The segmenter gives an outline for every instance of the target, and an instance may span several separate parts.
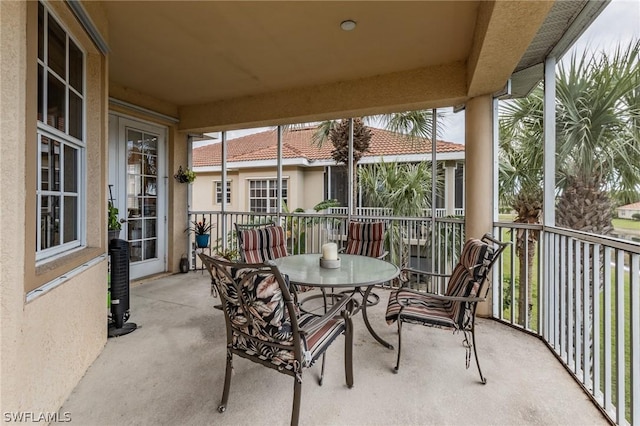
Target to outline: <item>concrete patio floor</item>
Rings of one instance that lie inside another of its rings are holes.
[[[340,338],[328,351],[324,385],[317,385],[320,364],[304,371],[300,423],[311,425],[455,425],[459,424],[490,425],[584,425],[609,423],[540,340],[491,320],[478,320],[477,338],[480,361],[488,381],[486,385],[481,384],[474,364],[466,371],[462,335],[443,330],[411,325],[403,326],[403,350],[400,372],[393,375],[396,352],[382,347],[370,336],[359,315],[354,318],[354,365],[355,385],[351,390],[346,387],[344,373],[344,339]],[[223,312],[212,308],[218,301],[209,295],[209,276],[198,271],[148,280],[131,286],[131,321],[140,327],[129,335],[109,339],[104,350],[61,408],[59,412],[69,412],[74,425],[237,425],[288,424],[290,420],[294,379],[235,356],[229,403],[225,413],[217,413],[222,391],[225,361],[225,334]],[[389,291],[378,288],[382,303],[369,311],[372,323],[383,338],[397,345],[396,326],[387,326],[383,318]]]

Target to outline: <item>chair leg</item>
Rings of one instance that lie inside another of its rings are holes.
[[[472,341],[473,349],[477,366],[481,381],[482,384],[486,384],[486,379],[483,375],[479,362],[476,346],[475,333],[475,327],[476,326],[472,325],[471,334],[472,332]]]
[[[299,422],[300,407],[301,401],[301,392],[302,384],[300,376],[294,376],[294,392],[293,405],[291,419],[291,426],[297,426]]]
[[[401,338],[402,322],[400,318],[397,319],[398,327],[398,348],[397,361],[396,365],[394,369],[394,373],[397,373],[399,369],[400,360],[401,352]]]
[[[228,401],[230,386],[231,379],[233,367],[232,358],[232,353],[228,348],[227,353],[227,358],[225,374],[225,378],[222,399],[218,409],[219,412],[222,413],[226,410],[226,406]]]
[[[353,352],[353,326],[351,317],[349,312],[343,311],[342,315],[345,319],[346,330],[345,331],[345,371],[346,381],[348,388],[352,388],[354,383],[352,354]]]
[[[319,385],[322,386],[323,382],[324,373],[325,369],[326,353],[326,352],[322,354],[322,361],[321,372],[319,380]]]

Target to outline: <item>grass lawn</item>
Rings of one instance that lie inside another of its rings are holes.
[[[640,231],[640,221],[633,220],[629,219],[621,219],[617,218],[619,219],[613,219],[612,222],[614,229],[619,229]]]

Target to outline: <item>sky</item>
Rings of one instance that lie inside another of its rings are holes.
[[[581,36],[563,58],[568,60],[573,52],[580,56],[585,49],[595,52],[600,51],[611,51],[619,44],[624,46],[632,40],[640,40],[640,0],[612,0],[592,24]],[[451,113],[451,107],[443,110],[449,113],[443,123],[444,129],[441,135],[441,139],[451,142],[464,143],[464,111],[455,114]],[[227,138],[231,139],[271,129],[267,127],[248,129],[227,132]],[[195,142],[194,147],[201,146],[209,142]]]

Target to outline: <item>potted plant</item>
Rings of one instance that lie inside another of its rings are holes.
[[[195,234],[196,246],[199,248],[204,248],[208,247],[209,243],[209,233],[212,228],[212,224],[206,222],[206,218],[203,214],[202,220],[198,221],[196,216],[196,220],[191,221],[192,225],[185,229],[185,232],[192,232]]]
[[[196,176],[195,172],[192,172],[194,171],[187,169],[189,168],[183,170],[181,165],[177,172],[174,176],[174,177],[178,182],[183,183],[191,183],[195,180]]]
[[[113,239],[119,238],[121,228],[121,224],[118,217],[119,210],[115,207],[111,201],[109,201],[108,206],[108,231],[109,241]]]

